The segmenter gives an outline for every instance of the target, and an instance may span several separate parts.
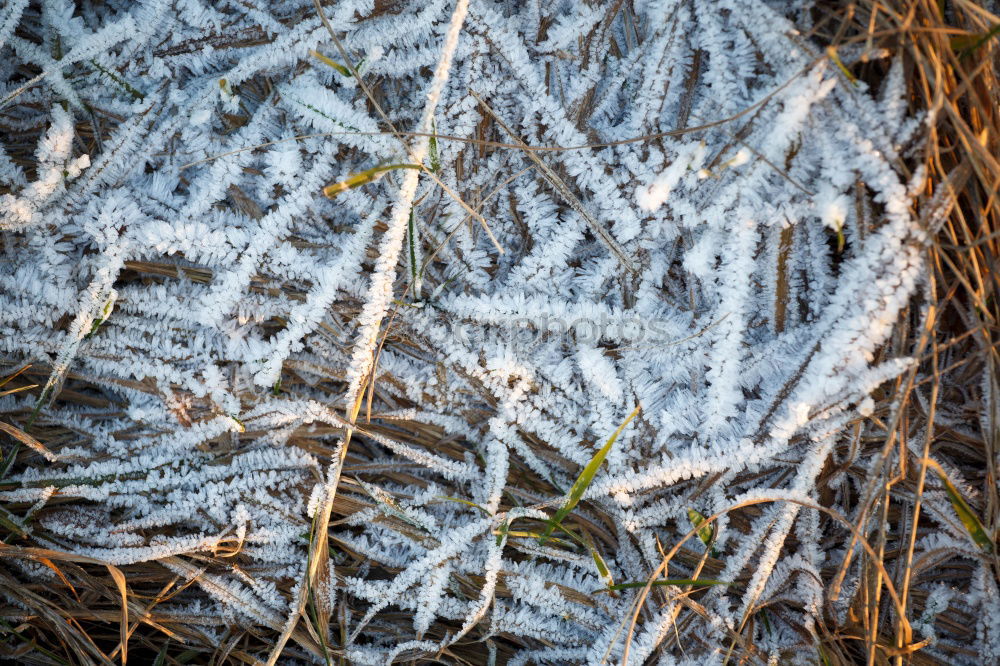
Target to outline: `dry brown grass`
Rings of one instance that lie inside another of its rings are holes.
[[[921,654],[921,645],[908,636],[907,622],[888,610],[881,571],[884,566],[898,589],[908,619],[921,615],[925,597],[918,583],[934,580],[946,581],[963,591],[970,585],[972,563],[955,553],[941,552],[937,557],[914,558],[914,540],[939,528],[928,517],[923,495],[929,480],[927,457],[946,460],[979,497],[972,505],[989,534],[995,534],[1000,518],[996,464],[1000,432],[997,412],[998,358],[995,340],[1000,315],[996,295],[996,264],[1000,242],[1000,161],[1000,86],[995,28],[1000,20],[974,2],[922,0],[867,2],[830,3],[816,13],[814,36],[839,50],[863,45],[865,54],[881,50],[903,59],[912,112],[930,112],[925,149],[918,158],[900,166],[907,173],[921,165],[927,171],[915,211],[928,232],[929,299],[912,305],[886,354],[911,355],[923,360],[919,367],[884,393],[875,419],[864,428],[855,462],[859,478],[878,479],[855,503],[868,516],[882,516],[868,537],[877,547],[880,562],[864,561],[867,583],[855,593],[847,626],[831,623],[822,628],[821,644],[830,663],[940,663]],[[942,652],[969,658],[974,619],[957,613],[939,616],[936,626]],[[886,73],[887,61],[862,57],[846,66],[860,80],[877,86]],[[995,577],[1000,574],[995,554],[982,553]],[[921,327],[918,308],[928,307],[926,326]],[[834,593],[841,574],[838,570],[828,590]],[[870,473],[878,466],[886,466],[883,475]],[[969,424],[972,428],[957,428],[950,424]]]
[[[853,45],[903,56],[913,112],[932,111],[925,151],[900,166],[906,172],[925,166],[925,186],[915,206],[932,240],[926,249],[932,270],[930,301],[912,304],[883,356],[914,355],[923,363],[882,391],[873,419],[855,426],[855,434],[829,462],[819,486],[822,503],[845,502],[822,484],[837,474],[851,474],[870,491],[849,499],[848,506],[878,520],[859,520],[854,529],[870,548],[860,555],[865,583],[853,592],[847,622],[828,612],[816,628],[817,658],[824,663],[949,663],[926,656],[886,596],[889,577],[910,620],[923,613],[927,581],[944,581],[960,590],[969,590],[973,567],[967,557],[944,551],[932,556],[914,556],[914,539],[939,529],[942,513],[929,517],[923,491],[932,479],[925,458],[945,461],[977,495],[966,498],[991,535],[1000,524],[996,463],[1000,445],[1000,361],[994,340],[1000,319],[995,268],[1000,244],[1000,93],[998,78],[999,38],[985,36],[1000,20],[968,0],[868,0],[825,4],[815,11],[812,37],[847,53]],[[125,566],[127,620],[115,571],[94,561],[36,548],[17,520],[32,507],[11,502],[0,509],[0,656],[24,664],[123,662],[122,634],[128,635],[128,655],[133,663],[257,664],[281,629],[224,627],[222,641],[211,640],[202,630],[220,620],[160,612],[158,606],[192,584],[155,562]],[[375,471],[364,453],[348,450],[344,477],[332,509],[332,525],[374,503],[355,488],[351,474]],[[370,429],[459,460],[463,451],[439,430],[426,424],[395,422],[393,426],[372,425]],[[969,659],[976,618],[951,610],[936,619],[940,653]],[[123,408],[98,386],[70,373],[59,399],[117,412]],[[759,663],[764,656],[753,645],[754,628],[768,617],[760,611],[730,637],[730,663]],[[698,597],[684,597],[685,614],[663,649],[697,650]],[[530,502],[559,495],[556,489],[513,460],[512,478],[521,479],[514,491]],[[887,73],[888,58],[844,58],[844,64],[856,78],[876,87]],[[187,562],[207,574],[241,566],[235,550],[188,557]],[[440,656],[449,663],[484,664],[487,647],[470,637]],[[720,561],[677,543],[675,559],[709,578],[721,569]],[[76,436],[71,430],[42,424],[24,428],[30,436],[53,450]],[[177,279],[174,265],[132,262],[124,279]],[[581,519],[573,525],[602,551],[613,551],[615,544],[607,525]],[[50,369],[35,365],[1,388],[38,392]],[[322,654],[322,648],[305,629],[290,639],[286,657]],[[295,437],[296,446],[328,456],[327,430],[316,428]],[[338,575],[350,576],[365,564],[363,557],[337,542],[347,561],[337,567]],[[837,588],[844,563],[831,561],[822,581],[829,594],[847,594]],[[491,639],[501,664],[517,647],[516,639],[501,635]],[[384,613],[376,620],[386,633],[411,622],[404,614]],[[747,505],[733,512],[731,523],[736,530],[758,512]],[[30,584],[32,570],[43,566],[57,575],[53,582]],[[342,616],[359,613],[342,601],[332,615],[334,639]],[[470,576],[457,582],[472,597],[483,582]],[[458,627],[437,623],[426,638],[436,640]],[[100,139],[99,111],[92,126],[80,127],[82,135]],[[283,378],[284,388],[293,392],[297,372],[291,363]],[[342,383],[332,368],[328,390],[333,398],[342,390]],[[54,510],[65,504],[56,491],[43,510]],[[212,276],[191,268],[184,277],[201,282]],[[28,160],[36,137],[27,132],[22,143]],[[420,481],[397,470],[388,476],[407,483]],[[984,554],[995,575],[1000,575],[995,556]],[[765,610],[778,618],[786,611],[778,604]],[[538,456],[553,456],[541,442],[536,445]],[[15,422],[27,423],[29,414],[11,414]],[[922,306],[932,313],[926,326],[921,318]],[[509,596],[502,577],[496,595]],[[18,465],[33,453],[22,446]],[[462,193],[465,200],[477,203],[478,193]],[[379,1],[376,6],[391,12],[393,3]],[[397,520],[393,527],[405,533],[410,527]],[[104,132],[116,119],[100,118]],[[262,277],[259,289],[276,289]],[[378,382],[371,389],[379,404]],[[17,145],[7,145],[17,160]],[[341,654],[326,646],[334,660]]]

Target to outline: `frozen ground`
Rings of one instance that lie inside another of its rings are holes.
[[[320,659],[327,644],[360,665],[458,650],[475,639],[513,664],[620,661],[628,635],[630,663],[720,660],[749,623],[759,657],[813,663],[817,622],[844,622],[866,571],[847,524],[859,519],[854,499],[876,476],[853,475],[861,420],[875,409],[873,393],[912,364],[886,350],[901,312],[924,287],[921,229],[909,202],[922,177],[907,170],[926,118],[907,116],[902,67],[891,65],[878,90],[846,77],[837,61],[799,32],[810,21],[803,2],[492,2],[341,0],[325,10],[339,47],[310,2],[166,1],[14,2],[0,9],[0,116],[0,350],[12,366],[30,362],[48,377],[36,424],[70,434],[9,470],[1,498],[31,506],[34,543],[126,566],[151,561],[197,583],[157,610],[269,628],[290,657]],[[536,540],[584,465],[638,404],[642,412],[624,430],[565,523],[577,539]],[[957,600],[948,588],[918,582],[927,611],[912,640],[933,634],[933,615],[950,605],[996,609],[996,587],[984,567],[970,593]],[[629,631],[639,590],[594,593],[612,583],[645,582],[687,535],[664,576],[733,582],[682,597],[682,586],[655,587]],[[967,535],[948,522],[916,544],[917,557],[943,547],[976,550]],[[984,610],[975,622],[983,657],[999,647],[998,616]],[[107,405],[53,398],[66,381],[100,388]],[[0,396],[0,412],[29,411],[40,397],[38,391]],[[692,537],[691,512],[721,514],[713,530]],[[361,172],[374,177],[329,198],[322,188]],[[840,61],[886,57],[859,47],[839,50]]]

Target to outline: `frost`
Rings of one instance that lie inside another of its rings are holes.
[[[648,211],[652,211],[663,205],[669,197],[671,192],[687,171],[694,171],[700,179],[707,172],[700,169],[705,153],[706,146],[703,142],[680,147],[672,163],[648,186],[638,188],[636,194],[636,200],[639,206]]]
[[[826,227],[836,232],[840,232],[846,222],[850,203],[847,196],[836,192],[828,186],[823,186],[816,198],[816,209],[822,224]]]
[[[599,3],[457,0],[326,3],[329,21],[364,85],[311,55],[344,58],[310,3],[107,1],[77,11],[69,2],[9,2],[0,12],[0,192],[0,354],[11,364],[29,362],[50,371],[37,422],[73,433],[54,460],[11,468],[2,498],[27,504],[50,544],[120,564],[156,560],[192,584],[180,598],[218,625],[234,619],[278,633],[296,625],[312,525],[332,510],[331,543],[367,561],[349,570],[332,555],[324,599],[350,606],[344,653],[354,663],[432,659],[471,631],[513,636],[530,645],[510,663],[595,663],[623,656],[618,622],[631,612],[629,595],[593,594],[606,583],[586,545],[532,539],[601,444],[639,403],[643,412],[618,440],[575,510],[615,581],[645,580],[667,548],[690,530],[689,509],[710,515],[739,501],[760,502],[735,530],[724,515],[715,532],[724,578],[748,584],[706,593],[696,614],[669,596],[642,616],[631,663],[656,654],[678,623],[702,633],[706,644],[725,644],[750,610],[778,602],[793,621],[766,639],[775,654],[804,650],[800,628],[823,620],[823,591],[815,584],[846,532],[810,509],[824,468],[855,469],[852,420],[873,413],[872,392],[913,366],[883,353],[898,320],[924,281],[923,230],[910,213],[914,188],[893,145],[922,122],[908,117],[900,64],[877,95],[852,87],[794,23],[808,3],[699,3],[665,0],[628,3],[609,15]],[[67,381],[99,387],[113,408],[53,399]],[[397,167],[328,199],[322,188],[387,165]],[[239,549],[241,568],[203,570],[201,562]],[[951,597],[930,585],[925,630]],[[31,410],[28,394],[0,395],[3,411]],[[997,640],[996,620],[976,622],[980,643]],[[402,611],[413,617],[390,632],[382,618]],[[984,579],[977,593],[993,609],[996,587]],[[866,575],[852,568],[843,589],[857,589]],[[694,574],[688,564],[672,564],[671,578]]]

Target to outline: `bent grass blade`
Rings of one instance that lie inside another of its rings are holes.
[[[345,66],[314,50],[310,50],[309,53],[320,61],[329,66],[342,75],[349,78],[352,77],[351,71]]]

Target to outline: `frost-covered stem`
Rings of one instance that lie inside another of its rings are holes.
[[[117,297],[117,292],[111,287],[124,263],[124,248],[118,244],[108,249],[105,258],[83,296],[77,315],[71,325],[65,342],[61,347],[47,382],[39,396],[36,410],[42,407],[59,393],[59,389],[82,343],[95,320],[99,321],[98,317],[105,318]]]
[[[778,511],[778,517],[773,523],[773,528],[769,537],[763,540],[763,548],[758,565],[744,593],[740,615],[744,624],[748,619],[758,598],[762,594],[781,553],[781,549],[796,517],[801,507],[794,503],[788,503]],[[815,450],[801,463],[799,475],[793,487],[797,491],[805,493],[813,486],[815,479],[835,442],[832,436],[816,446]]]
[[[485,616],[493,601],[500,571],[502,566],[502,553],[507,540],[507,536],[505,533],[501,538],[499,544],[487,539],[489,551],[484,573],[484,584],[481,591],[479,602],[474,611],[468,614],[460,630],[453,636],[449,637],[442,641],[441,648],[454,644],[463,637]]]
[[[401,250],[419,178],[418,170],[407,170],[395,202],[386,233],[382,241],[365,304],[361,313],[359,335],[347,374],[348,384],[346,408],[347,417],[353,425],[357,414],[365,380],[372,368],[378,332],[391,300],[399,254]],[[417,130],[424,134],[429,132],[437,103],[448,77],[459,36],[468,8],[468,0],[458,0],[448,30]],[[326,562],[326,539],[330,514],[343,462],[352,431],[348,429],[324,495],[324,502],[317,520],[318,527],[314,542],[325,547],[311,549],[307,580],[315,582],[317,572]],[[429,148],[429,136],[418,136],[409,154],[414,163],[421,164],[426,156]],[[304,607],[304,595],[300,600],[299,615]]]
[[[358,339],[347,375],[349,384],[346,403],[348,418],[353,424],[360,404],[359,399],[365,380],[372,368],[378,332],[392,298],[393,283],[396,276],[396,268],[419,178],[419,170],[406,170],[381,246],[365,304],[359,317],[360,327]],[[436,106],[448,77],[459,36],[468,8],[468,0],[458,0],[449,27],[421,117],[416,131],[425,134],[429,132]],[[410,154],[415,163],[422,163],[428,152],[429,136],[418,136]]]

